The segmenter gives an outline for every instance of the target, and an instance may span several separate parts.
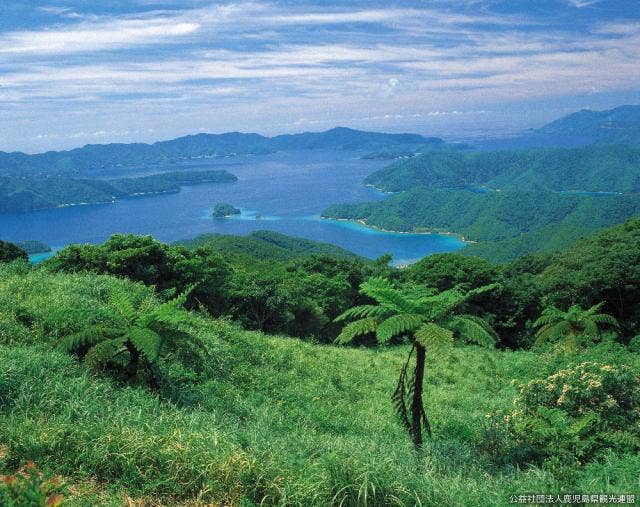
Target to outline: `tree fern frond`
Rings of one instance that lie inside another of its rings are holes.
[[[376,305],[361,305],[349,309],[344,312],[334,319],[335,322],[338,322],[351,319],[368,317],[381,316],[385,314],[385,309],[380,306]]]
[[[415,340],[427,350],[435,349],[437,350],[449,347],[453,344],[453,332],[432,322],[426,322],[414,333]]]
[[[594,305],[585,311],[583,313],[584,316],[590,316],[596,314],[604,305],[604,301]],[[577,307],[580,311],[581,311],[581,307]]]
[[[117,339],[110,339],[102,341],[91,348],[85,356],[83,361],[90,367],[96,369],[103,369],[107,364],[118,352],[123,347],[124,339],[119,338]]]
[[[595,337],[599,335],[599,329],[597,324],[592,320],[588,319],[584,321],[583,320],[582,325],[584,334],[585,334],[591,337]]]
[[[502,286],[498,283],[492,283],[479,287],[475,288],[467,292],[466,295],[467,299],[474,297],[478,295],[487,293],[495,290],[500,288]]]
[[[373,317],[368,317],[350,323],[345,326],[340,334],[336,339],[335,342],[339,344],[345,344],[351,342],[354,338],[374,332],[377,326],[377,320]]]
[[[132,328],[128,333],[127,337],[136,348],[150,363],[156,362],[159,356],[162,342],[162,338],[158,333],[146,328]]]
[[[451,328],[456,331],[465,339],[485,347],[490,347],[494,346],[497,339],[496,333],[487,322],[482,319],[472,315],[460,315],[452,318],[450,322]]]
[[[398,313],[415,313],[415,305],[405,296],[403,292],[396,288],[386,279],[378,277],[373,277],[361,284],[361,293],[366,295],[376,300],[382,306],[390,309]]]
[[[553,313],[545,311],[534,323],[534,326],[537,327],[547,325],[557,321],[560,317],[555,313]]]
[[[547,325],[540,329],[536,335],[536,343],[542,343],[549,340],[556,340],[564,336],[568,332],[571,327],[571,323],[567,321],[562,321],[555,323],[551,323]]]
[[[400,314],[389,317],[378,325],[376,331],[376,337],[378,342],[382,344],[386,343],[392,338],[417,329],[425,319],[421,315],[415,314]]]
[[[58,347],[63,351],[67,353],[75,352],[91,346],[104,340],[110,340],[122,334],[122,329],[99,326],[90,326],[80,331],[66,336],[59,342]]]
[[[598,315],[593,315],[591,318],[592,321],[598,324],[607,324],[611,325],[615,327],[619,327],[619,324],[616,318],[608,314],[596,314]]]
[[[136,309],[130,295],[120,288],[112,290],[108,295],[108,301],[110,306],[118,316],[126,322],[131,322],[135,321],[137,314]]]

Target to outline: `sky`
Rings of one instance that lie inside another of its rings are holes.
[[[198,0],[0,0],[0,150],[35,152],[111,142],[150,142],[200,132],[252,131],[267,135],[322,130],[337,126],[392,132],[415,132],[455,140],[506,135],[541,124],[580,109],[607,109],[622,104],[640,104],[640,0],[322,0],[222,1]]]

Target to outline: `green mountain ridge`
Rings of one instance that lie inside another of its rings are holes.
[[[640,147],[618,145],[604,146],[593,145],[579,148],[545,148],[491,152],[475,152],[435,151],[394,163],[368,176],[364,182],[384,191],[396,192],[409,189],[417,185],[439,188],[485,187],[491,189],[522,191],[537,190],[603,192],[640,192]]]
[[[597,111],[587,109],[572,113],[549,123],[539,128],[528,130],[510,138],[487,140],[475,143],[484,149],[510,149],[536,147],[573,147],[594,144],[625,144],[640,145],[640,105],[624,105],[609,110]]]

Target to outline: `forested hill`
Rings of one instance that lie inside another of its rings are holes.
[[[552,192],[524,192],[514,191],[492,192],[477,192],[459,189],[432,189],[418,187],[377,202],[333,205],[323,212],[325,218],[363,220],[368,224],[389,230],[406,231],[446,231],[456,233],[480,243],[466,247],[461,253],[481,256],[495,262],[505,262],[525,253],[563,248],[570,245],[581,236],[598,229],[618,224],[631,217],[640,215],[640,194],[630,194],[610,196],[577,195]]]
[[[172,140],[146,144],[139,143],[129,144],[90,145],[69,151],[51,152],[33,155],[0,152],[0,175],[37,175],[91,176],[99,174],[101,169],[126,165],[166,163],[183,159],[214,157],[242,154],[261,154],[285,150],[326,149],[349,150],[376,150],[396,145],[443,145],[444,141],[415,134],[391,134],[361,131],[345,128],[335,128],[324,132],[283,135],[271,138],[259,135],[234,132],[222,134],[200,134],[187,136]]]
[[[189,248],[208,247],[225,255],[263,260],[287,261],[311,255],[329,255],[335,258],[346,259],[354,259],[358,257],[356,254],[329,243],[318,242],[302,238],[294,237],[271,231],[256,231],[246,236],[241,236],[217,234],[207,234],[198,236],[193,239],[176,242],[176,244]]]
[[[210,170],[208,171],[188,171],[170,172],[142,177],[107,180],[97,180],[77,179],[62,177],[40,178],[0,176],[0,213],[16,213],[81,204],[92,204],[112,202],[118,198],[151,194],[178,192],[183,185],[191,185],[203,183],[231,183],[237,181],[237,177],[225,170]]]
[[[372,174],[364,182],[385,191],[402,191],[419,185],[436,188],[484,187],[493,189],[526,191],[530,190],[609,192],[640,192],[640,148],[623,145],[593,146],[576,148],[545,148],[490,152],[432,151],[416,157],[396,162]]]
[[[640,145],[640,105],[625,105],[609,110],[601,111],[583,110],[570,114],[536,129],[531,129],[514,138],[483,141],[479,144],[485,148],[503,148],[555,146],[579,146],[596,143],[601,144],[629,144]]]

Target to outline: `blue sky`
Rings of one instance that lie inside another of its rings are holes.
[[[40,151],[73,147],[90,143],[152,141],[197,132],[251,131],[266,134],[326,129],[338,125],[382,131],[411,131],[453,139],[508,133],[535,126],[580,108],[604,109],[627,103],[640,103],[640,1],[633,0],[511,0],[317,1],[295,0],[214,2],[202,0],[53,0],[47,1],[1,0],[0,15],[0,150]]]

